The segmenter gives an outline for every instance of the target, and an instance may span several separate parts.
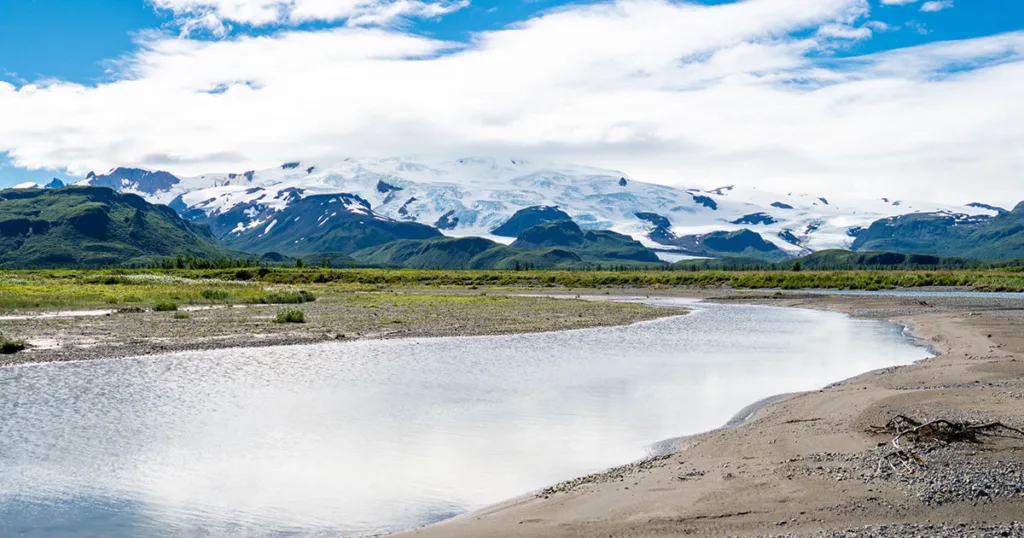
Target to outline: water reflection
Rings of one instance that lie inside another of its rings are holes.
[[[618,328],[517,336],[427,339],[185,353],[154,358],[29,366],[0,370],[0,535],[22,532],[112,535],[329,535],[379,532],[426,524],[568,478],[643,457],[646,446],[661,439],[716,428],[747,403],[776,393],[810,389],[875,368],[908,363],[926,356],[925,350],[909,345],[897,327],[822,312],[750,306],[701,305],[693,314]]]

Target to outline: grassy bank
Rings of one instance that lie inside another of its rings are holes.
[[[151,307],[171,305],[260,304],[293,304],[313,301],[315,296],[294,286],[269,284],[255,281],[237,281],[214,278],[193,278],[165,273],[90,270],[69,271],[0,272],[0,310],[11,310],[31,308],[132,307]]]
[[[871,290],[933,286],[969,287],[981,291],[1024,291],[1024,272],[1003,270],[925,271],[720,271],[448,271],[426,270],[264,268],[255,270],[77,270],[0,272],[0,310],[45,307],[151,306],[160,303],[176,303],[182,305],[222,304],[278,304],[307,302],[311,297],[300,295],[305,289],[319,295],[356,290],[368,291],[395,288],[463,288],[470,289],[526,287],[583,289],[609,287],[661,288],[678,287],[722,287],[765,289],[802,289],[825,288]]]
[[[163,303],[186,305],[221,304],[286,304],[307,302],[312,299],[307,290],[314,294],[329,294],[357,290],[368,291],[393,288],[463,288],[470,289],[526,287],[583,289],[609,287],[661,288],[678,287],[721,287],[764,289],[802,289],[825,288],[871,290],[933,286],[969,287],[981,291],[1024,291],[1024,272],[1001,270],[931,271],[601,271],[468,271],[276,268],[253,270],[78,270],[0,272],[0,309],[147,306]]]
[[[456,293],[449,291],[384,291],[356,292],[338,288],[318,295],[316,302],[281,307],[257,303],[196,308],[178,305],[179,309],[125,308],[109,315],[60,318],[29,315],[2,320],[3,335],[28,345],[25,351],[0,356],[0,366],[7,364],[126,357],[182,351],[235,347],[307,344],[328,341],[407,337],[466,336],[538,332],[621,325],[678,314],[678,311],[639,304],[502,295],[488,292]]]
[[[998,270],[978,271],[668,271],[661,270],[612,272],[608,271],[451,271],[363,269],[306,271],[285,269],[271,271],[260,277],[262,281],[283,284],[304,284],[331,283],[348,285],[406,287],[430,286],[445,287],[554,287],[575,288],[630,287],[648,288],[669,287],[726,287],[757,289],[804,289],[827,288],[872,290],[934,286],[972,287],[982,291],[1024,291],[1024,273]]]

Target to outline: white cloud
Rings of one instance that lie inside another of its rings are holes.
[[[253,26],[288,25],[314,21],[346,21],[351,25],[386,24],[402,18],[428,18],[440,16],[462,8],[468,5],[468,0],[444,0],[434,1],[412,0],[147,0],[157,8],[172,12],[186,35],[200,27],[224,35],[230,23],[239,23]]]
[[[904,5],[917,2],[919,0],[881,0],[881,5]]]
[[[872,37],[872,29],[866,26],[856,27],[844,24],[827,24],[818,29],[819,36],[843,39],[862,40]]]
[[[890,25],[882,21],[873,20],[865,23],[865,26],[875,31],[879,32],[883,32],[894,31],[899,29],[899,27]]]
[[[320,31],[285,31],[266,36],[207,41],[153,37],[125,66],[124,79],[92,87],[65,83],[18,87],[0,82],[0,145],[21,167],[67,167],[78,173],[121,165],[168,169],[181,175],[271,167],[290,160],[327,161],[353,156],[512,156],[575,162],[622,169],[644,180],[681,185],[715,185],[734,182],[779,189],[963,201],[976,198],[1010,204],[1024,197],[1019,177],[1024,161],[1024,33],[930,45],[849,59],[828,58],[838,38],[821,29],[834,25],[851,27],[867,12],[863,0],[752,0],[713,6],[646,0],[569,7],[499,31],[477,34],[467,46],[391,30],[344,27]]]
[[[921,7],[919,11],[926,12],[936,12],[955,7],[953,0],[933,0],[925,2]]]

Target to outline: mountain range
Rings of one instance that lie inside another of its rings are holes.
[[[470,266],[540,262],[552,266],[570,263],[658,263],[698,257],[742,256],[777,261],[829,249],[881,250],[1003,259],[1020,256],[1017,234],[1022,212],[974,202],[955,207],[884,198],[871,200],[834,198],[804,193],[775,193],[734,185],[710,189],[672,187],[646,183],[618,171],[506,159],[463,159],[441,162],[394,159],[348,159],[336,163],[290,162],[269,170],[181,177],[165,172],[120,167],[103,174],[92,173],[76,185],[109,188],[172,208],[182,219],[203,225],[228,248],[255,253],[276,252],[291,256],[330,252],[349,254],[376,264],[448,267],[457,259]],[[488,242],[455,241],[472,236]],[[516,258],[529,249],[531,261]],[[48,190],[62,186],[57,182],[45,186]],[[453,249],[460,254],[446,261]]]

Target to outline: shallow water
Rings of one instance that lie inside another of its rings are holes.
[[[562,480],[642,458],[652,442],[719,427],[745,405],[773,394],[812,389],[872,369],[909,363],[927,356],[927,350],[911,345],[898,327],[816,311],[733,305],[698,305],[695,313],[624,327],[528,335],[376,341],[196,352],[140,359],[37,365],[0,369],[0,535],[259,535],[280,536],[353,535],[402,529],[427,524]]]

